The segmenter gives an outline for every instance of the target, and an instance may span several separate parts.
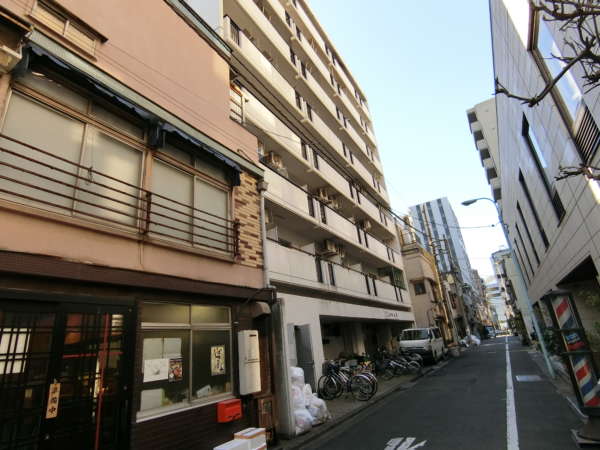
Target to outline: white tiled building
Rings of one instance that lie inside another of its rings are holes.
[[[298,365],[304,369],[306,381],[315,387],[324,361],[348,354],[373,353],[378,345],[390,345],[401,329],[411,326],[414,320],[410,298],[405,286],[402,257],[394,221],[389,212],[389,200],[371,118],[365,95],[304,0],[221,0],[222,24],[214,24],[232,50],[232,119],[242,122],[257,137],[268,187],[264,195],[266,228],[265,255],[268,283],[277,288],[282,326],[285,334],[281,350],[286,360],[281,379],[286,380],[286,367]],[[207,14],[215,11],[214,4]]]
[[[600,190],[597,182],[578,176],[556,181],[560,166],[599,165],[600,88],[585,93],[580,69],[576,64],[538,106],[531,108],[517,100],[498,94],[496,101],[500,178],[498,183],[501,191],[498,196],[504,220],[509,229],[509,236],[525,276],[530,298],[536,303],[548,290],[560,287],[572,290],[584,323],[589,327],[599,314],[587,308],[584,297],[598,296],[598,268],[600,261]],[[490,5],[495,76],[510,92],[523,96],[534,96],[544,88],[544,79],[548,79],[561,68],[549,53],[558,54],[563,51],[563,37],[555,24],[532,17],[528,1],[491,0]],[[478,126],[475,120],[470,127]]]

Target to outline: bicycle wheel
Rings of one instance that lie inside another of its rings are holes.
[[[361,374],[367,377],[372,384],[373,386],[373,395],[377,392],[378,388],[378,382],[377,378],[373,373],[368,371],[363,371],[365,372],[361,372]]]
[[[394,369],[394,376],[399,376],[403,375],[407,373],[407,367],[405,364],[397,362],[396,361],[393,367]]]
[[[318,393],[321,398],[325,400],[333,400],[338,395],[338,391],[341,391],[341,387],[336,380],[332,376],[328,375],[322,375],[319,379],[317,385]]]
[[[352,377],[350,381],[350,390],[353,396],[357,400],[362,401],[366,401],[370,399],[374,394],[374,388],[371,382],[368,378],[364,376],[359,374]]]
[[[380,371],[379,375],[382,379],[386,381],[389,380],[394,377],[394,373],[393,368],[388,365],[387,365]]]

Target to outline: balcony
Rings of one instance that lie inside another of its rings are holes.
[[[285,222],[286,226],[299,232],[308,239],[315,241],[321,241],[325,239],[336,238],[347,244],[348,253],[372,266],[393,265],[400,267],[401,257],[396,251],[388,247],[374,236],[358,229],[357,225],[333,209],[318,202],[307,192],[272,170],[268,169],[265,172],[265,180],[268,184],[266,199],[273,204],[272,207]]]
[[[409,299],[406,292],[398,287],[380,280],[369,277],[362,273],[335,263],[331,263],[317,258],[313,255],[300,250],[284,246],[274,241],[268,240],[266,249],[269,262],[269,275],[273,281],[332,292],[349,296],[396,305],[401,304],[410,307]],[[328,263],[332,266],[333,278],[328,268]],[[320,275],[317,270],[317,264],[321,266]]]
[[[219,216],[161,194],[147,190],[104,172],[73,162],[42,149],[0,134],[3,141],[0,147],[0,196],[6,200],[73,219],[78,223],[82,221],[126,233],[140,240],[150,238],[167,244],[204,249],[231,257],[239,255],[239,241],[240,225],[238,221]]]
[[[297,108],[296,103],[295,91],[287,81],[275,68],[271,63],[248,38],[248,37],[233,25],[228,17],[224,17],[224,38],[234,51],[237,57],[241,59],[245,65],[249,65],[252,69],[249,75],[250,79],[256,76],[260,78],[261,82],[268,86],[284,100],[288,109],[296,112],[298,118],[302,117],[301,111]]]

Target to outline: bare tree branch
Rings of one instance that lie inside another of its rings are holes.
[[[537,105],[545,98],[574,65],[580,64],[584,72],[583,79],[586,93],[600,85],[600,2],[596,0],[532,0],[532,10],[545,21],[559,23],[559,30],[564,33],[564,44],[573,56],[552,54],[552,58],[560,62],[562,66],[560,71],[547,81],[543,89],[537,95],[531,96],[522,95],[512,92],[496,78],[495,83],[495,95],[501,94],[518,100],[530,107]]]

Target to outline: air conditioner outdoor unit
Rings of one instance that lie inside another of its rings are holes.
[[[324,241],[323,245],[323,249],[320,253],[324,256],[332,256],[337,254],[338,252],[338,247],[335,242],[332,241],[328,239]]]
[[[331,202],[331,198],[330,198],[326,188],[318,188],[316,195],[319,201],[323,203],[329,203]]]
[[[281,156],[273,152],[269,152],[266,156],[265,160],[267,164],[275,168],[279,169],[283,168],[283,162]]]
[[[335,209],[338,210],[341,208],[341,201],[339,198],[335,197],[331,199],[331,204],[330,206]]]
[[[362,223],[362,227],[365,231],[369,231],[371,229],[372,225],[370,221],[368,220],[363,220]]]

